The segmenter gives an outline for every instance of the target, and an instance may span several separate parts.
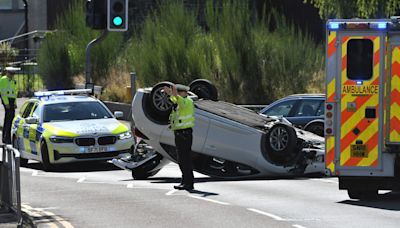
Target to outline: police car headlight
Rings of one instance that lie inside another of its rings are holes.
[[[124,133],[123,133],[119,135],[119,139],[121,140],[124,139],[128,139],[132,137],[131,131],[130,133],[129,131]]]
[[[51,138],[50,136],[50,141],[54,143],[73,143],[73,138],[67,137],[52,136]]]

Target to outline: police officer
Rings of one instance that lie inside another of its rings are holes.
[[[174,132],[176,149],[178,157],[178,161],[180,169],[182,173],[182,177],[181,184],[173,187],[176,189],[181,190],[186,190],[190,191],[194,189],[193,183],[194,181],[193,173],[192,156],[191,148],[193,139],[192,133],[192,129],[194,125],[194,107],[192,99],[188,95],[188,91],[190,87],[178,84],[171,87],[173,88],[164,87],[164,91],[170,96],[170,100],[174,103],[174,107],[170,115],[170,127]]]
[[[4,123],[3,124],[2,139],[3,143],[11,144],[11,126],[13,119],[15,115],[16,101],[17,93],[16,82],[13,78],[16,71],[20,69],[12,67],[6,67],[5,69],[6,75],[0,78],[0,91],[2,103],[4,107],[5,111]]]

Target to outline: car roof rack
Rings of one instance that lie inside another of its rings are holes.
[[[90,89],[74,89],[70,90],[65,90],[47,91],[39,91],[34,93],[34,96],[37,97],[45,97],[54,96],[71,95],[77,95],[84,94],[88,95],[92,93],[92,90]]]

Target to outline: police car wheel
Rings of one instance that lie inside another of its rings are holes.
[[[218,100],[218,93],[217,89],[209,80],[203,79],[197,79],[195,80],[189,84],[190,90],[192,92],[197,95],[199,99],[206,99],[216,101]]]
[[[55,168],[54,167],[50,162],[49,158],[49,154],[47,145],[45,141],[42,141],[40,145],[42,161],[43,170],[46,171],[51,171]]]

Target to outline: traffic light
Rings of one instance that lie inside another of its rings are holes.
[[[105,29],[107,24],[106,23],[106,19],[107,13],[106,15],[107,4],[107,0],[87,0],[86,3],[86,25],[91,28],[94,29]]]
[[[127,31],[128,29],[128,0],[106,0],[108,1],[107,8],[107,27],[108,31],[115,31],[120,32]]]

